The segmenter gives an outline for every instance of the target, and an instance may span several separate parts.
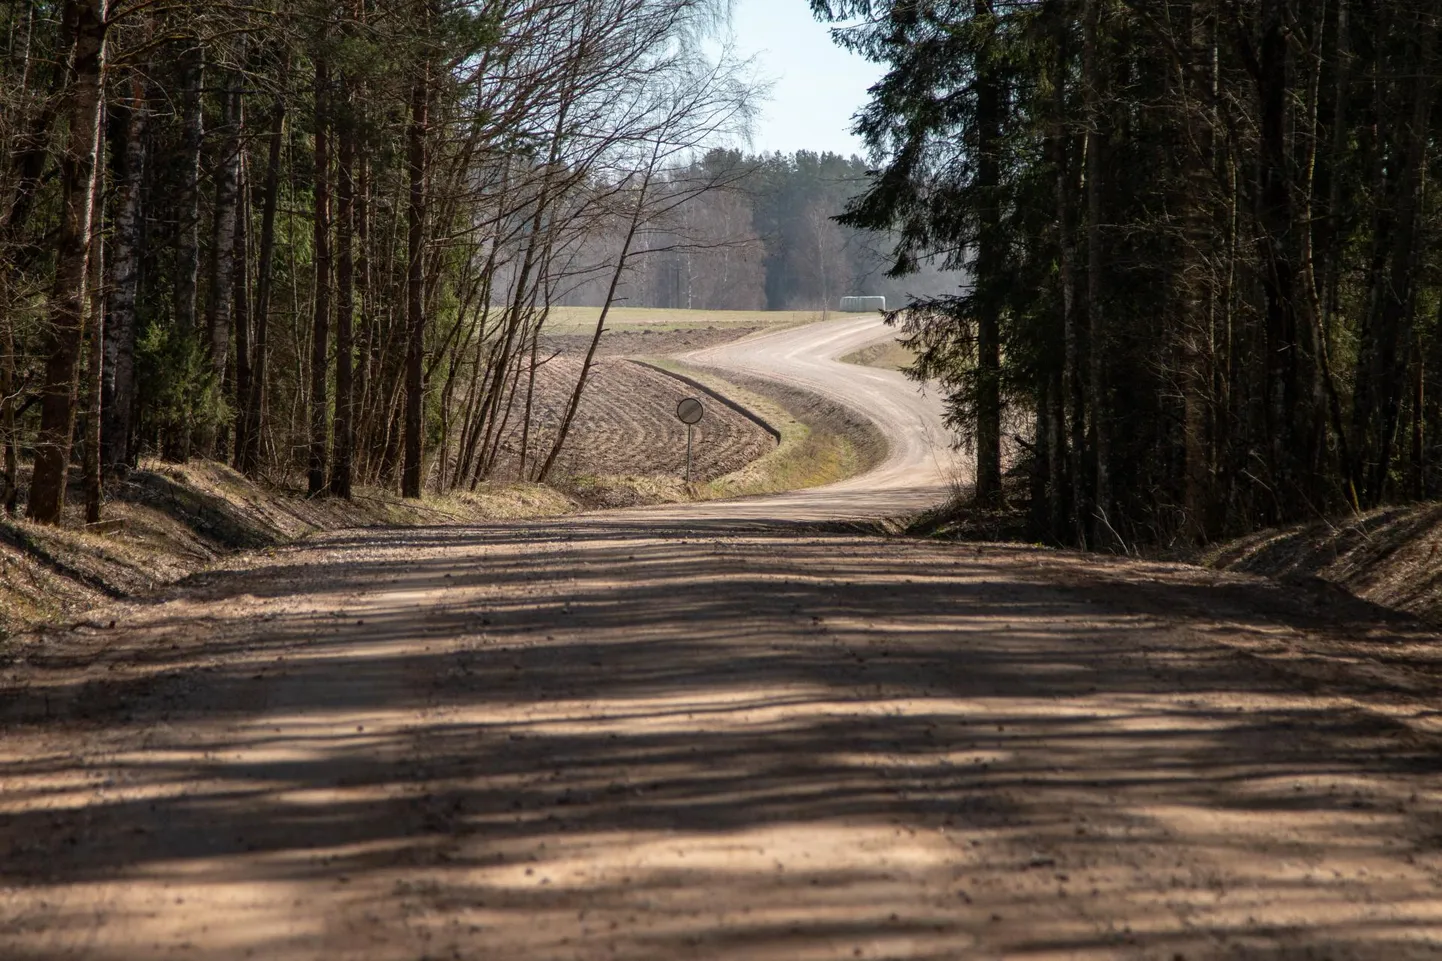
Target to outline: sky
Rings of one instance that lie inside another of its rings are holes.
[[[763,103],[753,129],[753,149],[759,152],[806,150],[864,155],[863,143],[850,132],[852,117],[868,100],[866,89],[882,76],[882,68],[834,45],[827,26],[812,18],[807,0],[734,0],[733,33],[737,56],[755,58],[758,78],[772,83],[770,100]]]

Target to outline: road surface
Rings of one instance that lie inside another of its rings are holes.
[[[242,558],[157,596],[94,612],[80,628],[24,639],[0,680],[0,957],[7,961],[557,959],[796,961],[863,958],[1400,961],[1442,957],[1442,820],[1436,638],[1414,623],[1329,599],[1190,568],[1014,547],[887,540],[786,523],[781,498],[688,515],[642,511],[461,529],[345,532]],[[894,507],[937,477],[882,474],[839,489],[836,511]],[[825,492],[806,495],[803,521],[825,504]]]
[[[942,405],[935,391],[924,392],[898,372],[840,362],[839,358],[895,335],[878,314],[864,314],[822,323],[757,334],[732,343],[691,352],[685,360],[724,373],[737,372],[807,390],[858,411],[874,421],[891,446],[885,461],[864,475],[819,488],[753,500],[716,503],[703,509],[707,517],[819,521],[890,516],[919,512],[945,499],[950,485],[968,480],[967,464],[952,447],[950,434],[942,422]]]

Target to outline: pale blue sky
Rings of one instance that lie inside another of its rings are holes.
[[[867,88],[881,77],[882,68],[834,45],[827,26],[813,19],[807,0],[734,0],[733,31],[737,55],[755,57],[758,77],[772,82],[771,99],[763,104],[753,130],[754,150],[791,152],[800,149],[843,154],[865,154],[861,141],[850,133],[851,117],[867,101]]]

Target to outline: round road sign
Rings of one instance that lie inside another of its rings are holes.
[[[688,425],[693,425],[700,422],[704,414],[704,409],[700,401],[694,398],[688,397],[679,402],[676,411],[676,415],[681,422]]]

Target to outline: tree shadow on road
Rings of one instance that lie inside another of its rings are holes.
[[[1436,672],[1428,634],[1412,621],[1351,619],[1339,635],[1326,608],[1259,583],[1023,550],[878,541],[821,528],[606,521],[353,536],[283,553],[272,566],[199,578],[128,624],[75,643],[38,646],[7,696],[2,884],[17,895],[0,921],[25,961],[70,955],[19,936],[59,910],[44,899],[79,885],[169,880],[306,890],[324,930],[400,906],[435,957],[619,956],[628,958],[983,957],[1015,954],[1259,959],[1438,956],[1430,886],[1441,863],[1437,744],[1409,722],[1426,711],[1373,672],[1314,668],[1332,646],[1362,639],[1426,681]],[[307,957],[301,940],[254,929],[244,941],[259,957]],[[109,922],[142,929],[140,908],[121,905]],[[248,914],[233,905],[213,922],[243,932]],[[1298,638],[1317,639],[1318,650],[1294,659]],[[189,957],[232,956],[194,943]],[[1385,912],[1374,905],[1376,884],[1390,892]]]

